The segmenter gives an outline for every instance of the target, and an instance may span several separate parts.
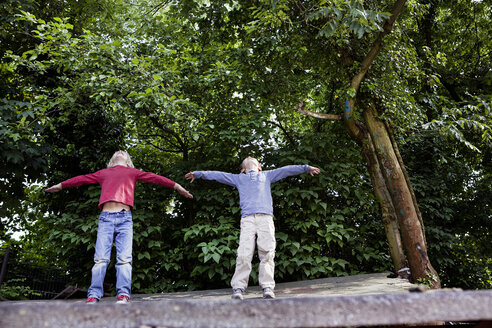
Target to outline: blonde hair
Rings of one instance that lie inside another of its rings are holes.
[[[115,165],[115,161],[116,155],[120,152],[124,153],[126,157],[126,161],[125,163],[127,167],[134,168],[134,165],[129,154],[125,151],[119,150],[114,153],[107,165],[108,168],[114,167]]]
[[[241,173],[246,172],[247,169],[251,169],[255,166],[257,166],[261,171],[261,165],[258,160],[252,157],[247,157],[246,160],[245,158],[241,164]]]

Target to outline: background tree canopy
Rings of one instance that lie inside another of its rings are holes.
[[[300,114],[295,109],[302,101],[307,110],[343,116],[346,99],[355,96],[350,82],[385,22],[395,1],[349,0],[206,1],[106,0],[63,1],[8,0],[0,6],[0,78],[0,141],[0,226],[1,254],[10,246],[9,280],[32,265],[63,269],[72,283],[88,287],[97,227],[99,186],[74,188],[52,195],[43,194],[43,188],[73,176],[103,169],[115,150],[127,148],[137,168],[163,175],[187,187],[196,197],[191,201],[180,197],[170,189],[139,183],[135,194],[133,288],[140,293],[226,287],[233,273],[239,232],[239,204],[236,190],[216,183],[198,181],[188,186],[183,175],[191,170],[220,170],[238,173],[241,160],[250,155],[258,158],[266,170],[290,164],[311,164],[323,170],[319,177],[303,175],[282,180],[272,187],[277,236],[276,275],[278,282],[393,270],[378,203],[360,146],[349,136],[340,120],[320,120]],[[368,99],[378,108],[379,117],[390,125],[410,178],[424,222],[429,256],[445,287],[492,288],[491,210],[492,154],[491,4],[485,1],[408,0],[359,88],[353,116],[363,123],[362,109]],[[115,276],[111,267],[105,280],[112,282]],[[251,284],[258,283],[255,267]]]

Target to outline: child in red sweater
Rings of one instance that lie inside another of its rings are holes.
[[[88,184],[99,184],[101,188],[101,194],[99,202],[100,214],[94,259],[95,263],[92,269],[92,279],[88,294],[87,304],[96,304],[103,295],[103,283],[107,267],[109,263],[112,245],[114,237],[116,248],[116,260],[117,280],[116,284],[117,298],[117,303],[128,303],[131,293],[132,244],[133,236],[133,226],[131,210],[134,204],[134,191],[137,181],[153,183],[174,189],[187,198],[194,198],[191,194],[181,186],[173,181],[153,173],[140,171],[135,168],[128,153],[120,150],[114,153],[107,168],[93,173],[74,177],[44,190],[48,192],[57,192],[63,189]]]

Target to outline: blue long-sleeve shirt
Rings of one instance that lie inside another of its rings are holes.
[[[257,172],[253,170],[247,173],[234,174],[218,171],[193,171],[195,178],[209,180],[213,180],[228,185],[236,187],[239,192],[241,213],[242,217],[255,214],[267,214],[273,216],[273,208],[271,192],[271,184],[286,177],[311,171],[309,165],[290,165],[276,169]]]

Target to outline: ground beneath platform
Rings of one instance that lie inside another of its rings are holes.
[[[408,292],[415,286],[401,278],[387,278],[388,273],[379,273],[346,277],[330,278],[278,284],[276,288],[277,300],[264,300],[258,287],[251,288],[243,301],[230,299],[230,289],[145,295],[133,295],[131,304],[115,304],[115,298],[104,298],[98,305],[85,305],[83,300],[51,301],[32,301],[0,302],[0,327],[76,327],[133,327],[137,328],[190,327],[390,327],[398,327],[402,325],[437,324],[443,322],[477,322],[484,327],[492,327],[492,291],[472,291],[444,290],[421,292]]]

